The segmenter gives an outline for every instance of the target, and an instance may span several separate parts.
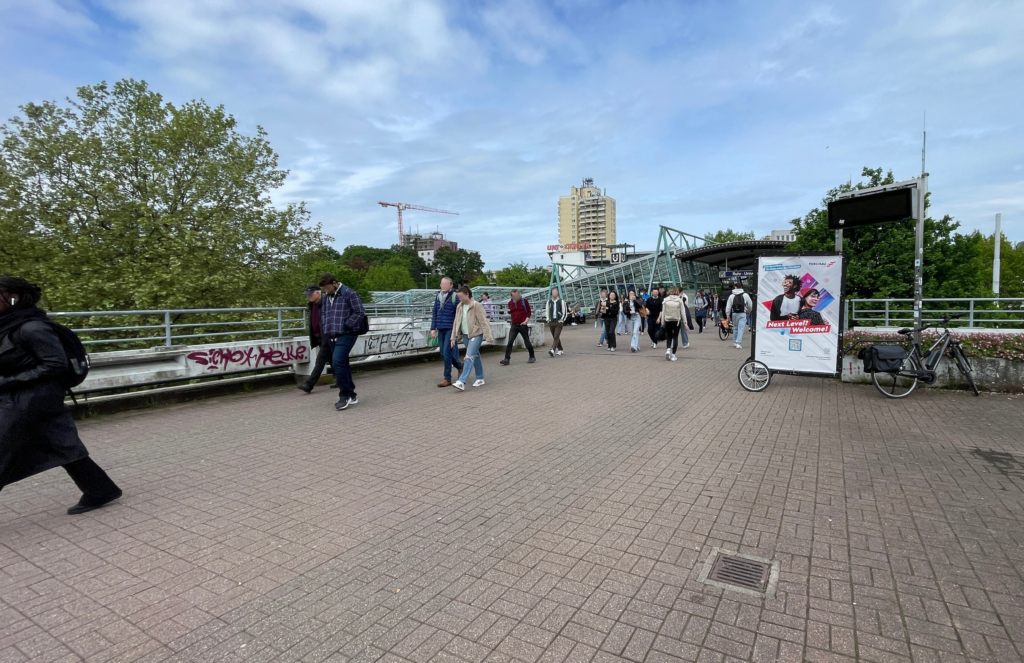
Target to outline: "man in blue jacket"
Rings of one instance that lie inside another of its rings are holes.
[[[359,335],[365,310],[357,293],[350,288],[339,283],[333,275],[325,272],[318,281],[326,293],[321,302],[321,333],[327,340],[327,345],[331,353],[333,371],[339,390],[339,400],[334,407],[339,411],[358,403],[349,363],[349,355]]]
[[[459,353],[457,337],[455,343],[451,343],[453,334],[452,330],[455,316],[455,312],[459,302],[455,294],[452,280],[445,276],[441,282],[441,290],[436,296],[433,305],[431,327],[431,337],[438,339],[439,349],[444,361],[444,372],[443,379],[437,387],[449,387],[452,383],[452,368],[454,365],[459,372],[463,369],[459,359]]]

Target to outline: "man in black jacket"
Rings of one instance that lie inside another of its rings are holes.
[[[90,457],[78,434],[74,420],[64,405],[65,390],[59,381],[69,369],[67,354],[48,317],[36,304],[42,295],[38,286],[18,277],[2,276],[0,280],[0,488],[55,467],[63,467],[83,493],[79,503],[67,510],[70,515],[85,513],[122,497],[122,491]]]
[[[326,338],[322,336],[320,328],[321,318],[320,312],[322,293],[320,286],[316,285],[309,285],[303,292],[308,301],[309,323],[309,338],[311,350],[317,349],[316,363],[312,372],[307,380],[296,387],[308,395],[317,384],[331,355],[330,349],[327,347]]]
[[[662,312],[662,307],[663,303],[660,294],[660,289],[656,287],[652,289],[651,294],[646,303],[646,307],[648,312],[647,326],[652,348],[657,348],[657,334],[661,326],[658,319]]]

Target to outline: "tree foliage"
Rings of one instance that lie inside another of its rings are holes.
[[[478,275],[483,272],[484,264],[479,254],[462,249],[452,251],[449,247],[443,246],[436,250],[433,264],[434,270],[437,274],[451,278],[456,285],[469,283]]]
[[[365,287],[371,291],[403,291],[417,287],[409,273],[406,264],[399,260],[392,260],[380,265],[373,265],[366,272],[364,279]]]
[[[287,172],[278,168],[278,158],[259,126],[254,137],[238,133],[235,120],[222,106],[212,107],[199,99],[175,107],[141,81],[122,80],[109,87],[104,83],[80,88],[65,106],[50,102],[24,104],[19,115],[0,128],[0,250],[5,270],[41,284],[51,309],[136,309],[246,306],[292,302],[294,294],[273,287],[287,264],[297,264],[303,254],[330,241],[318,225],[309,226],[309,214],[302,203],[275,208],[269,194],[284,183]]]
[[[752,231],[747,232],[735,231],[730,228],[723,230],[719,230],[714,233],[706,233],[703,239],[719,243],[723,243],[727,242],[751,240],[755,238],[755,233]]]
[[[495,272],[495,281],[497,285],[511,287],[543,287],[548,285],[550,281],[550,271],[542,267],[530,268],[525,261],[513,263],[502,269]]]
[[[847,296],[855,298],[889,297],[908,298],[913,296],[915,221],[906,221],[851,228],[844,231],[843,250],[849,258],[847,273]],[[925,297],[968,297],[987,296],[991,291],[991,264],[988,269],[988,281],[976,258],[983,249],[984,239],[979,233],[964,235],[955,233],[960,224],[947,215],[937,220],[926,216],[923,291]],[[895,183],[892,171],[884,172],[882,168],[864,168],[862,174],[867,181],[853,185],[845,183],[829,191],[819,207],[813,209],[801,219],[794,219],[791,223],[797,232],[797,240],[787,245],[787,251],[833,251],[835,246],[835,233],[827,226],[827,204],[838,195],[847,191]]]
[[[351,245],[345,248],[341,255],[341,261],[350,268],[364,273],[374,266],[381,266],[388,264],[393,266],[398,265],[404,268],[414,283],[422,282],[424,273],[431,271],[425,262],[414,249],[400,246],[396,244],[387,249],[370,247],[361,245]]]

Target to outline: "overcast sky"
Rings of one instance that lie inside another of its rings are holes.
[[[198,97],[227,107],[247,133],[262,124],[291,177],[274,201],[305,201],[341,249],[350,243],[389,246],[397,241],[395,211],[379,207],[376,201],[399,201],[458,211],[460,216],[408,212],[407,224],[442,231],[465,247],[480,250],[490,269],[517,260],[546,263],[545,246],[557,241],[557,198],[588,176],[618,202],[618,240],[653,249],[659,223],[697,234],[728,227],[764,234],[815,207],[828,189],[859,174],[863,166],[892,168],[899,180],[920,174],[922,116],[926,110],[932,215],[951,214],[966,228],[992,233],[995,212],[1003,212],[1003,229],[1013,241],[1024,241],[1024,2],[682,2],[346,0],[0,0],[0,114],[7,119],[25,102],[65,98],[81,85],[130,77],[143,79],[173,103]]]

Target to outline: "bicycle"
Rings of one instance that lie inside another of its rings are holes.
[[[724,341],[728,339],[732,336],[733,332],[732,326],[726,318],[722,317],[718,322],[718,332],[720,339]]]
[[[906,328],[898,330],[898,334],[908,337],[904,343],[909,342],[912,347],[896,370],[888,371],[877,371],[872,373],[872,381],[878,391],[888,398],[904,398],[914,391],[919,381],[928,384],[934,383],[936,379],[935,370],[948,350],[950,356],[957,367],[966,378],[976,397],[980,394],[974,380],[972,368],[959,340],[954,340],[948,326],[949,321],[966,316],[967,312],[953,316],[947,316],[934,325],[924,325],[921,330],[942,327],[944,332],[927,351],[922,352],[922,345],[913,338],[914,329]]]

